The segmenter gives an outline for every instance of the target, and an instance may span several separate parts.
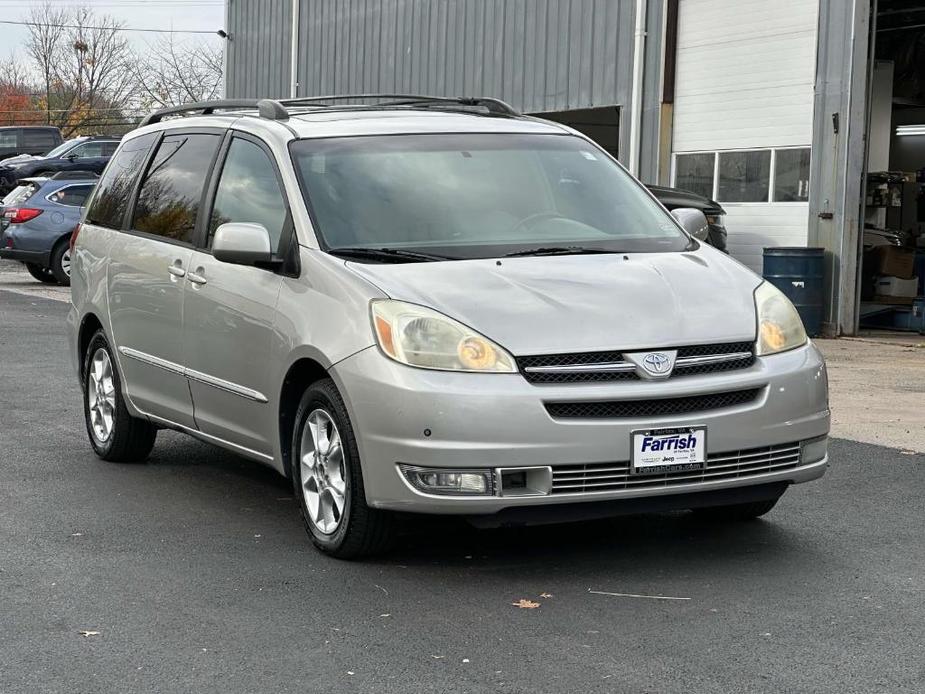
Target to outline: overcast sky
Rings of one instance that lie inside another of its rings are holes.
[[[48,0],[56,7],[88,6],[98,14],[108,14],[123,22],[128,27],[173,30],[200,30],[213,32],[224,26],[224,0]],[[10,52],[21,53],[27,37],[27,28],[18,26],[0,25],[0,57],[5,57]],[[0,19],[19,21],[27,20],[30,8],[44,4],[45,0],[0,0]],[[151,33],[126,32],[126,36],[141,50],[159,35]],[[197,40],[222,41],[216,36],[179,33],[176,38],[191,38]]]

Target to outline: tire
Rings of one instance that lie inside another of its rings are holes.
[[[742,522],[756,519],[772,510],[777,503],[780,497],[773,499],[740,504],[692,509],[695,515],[705,520],[723,522]]]
[[[70,247],[67,237],[58,243],[51,252],[50,261],[50,269],[56,281],[62,286],[70,286]]]
[[[155,442],[157,430],[150,422],[131,416],[126,407],[122,394],[121,381],[113,354],[104,333],[100,330],[95,333],[83,358],[83,399],[86,429],[93,449],[101,459],[113,462],[142,462],[146,460]],[[108,414],[109,428],[106,427],[104,414]],[[103,377],[98,376],[102,371]]]
[[[291,445],[292,481],[306,530],[317,548],[328,555],[343,559],[354,559],[382,553],[390,547],[394,536],[394,518],[391,514],[370,508],[366,502],[364,484],[355,434],[343,401],[333,381],[325,379],[310,385],[303,395],[296,413]],[[341,511],[337,510],[337,494],[343,489]],[[315,434],[309,424],[310,420],[317,431],[322,430],[325,434]],[[340,439],[339,455],[335,436]],[[324,440],[330,444],[325,451]]]
[[[52,284],[58,282],[54,274],[50,269],[35,263],[25,263],[28,272],[33,278],[43,283]]]

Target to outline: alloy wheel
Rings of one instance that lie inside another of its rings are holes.
[[[100,443],[105,443],[111,436],[113,429],[116,403],[115,398],[115,387],[112,362],[108,353],[105,349],[99,347],[94,354],[91,362],[87,380],[87,397],[91,428],[94,438]]]
[[[341,436],[333,419],[324,409],[315,409],[308,416],[303,425],[300,441],[300,467],[302,492],[312,525],[320,532],[327,535],[334,533],[340,525],[345,509],[347,486],[344,454]]]
[[[64,273],[67,277],[70,277],[71,261],[71,252],[69,248],[64,251],[61,261],[61,266]]]

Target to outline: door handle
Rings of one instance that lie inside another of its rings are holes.
[[[173,264],[168,266],[168,273],[174,277],[179,278],[183,278],[186,274],[186,270],[183,268],[180,260],[176,260]]]
[[[197,268],[197,272],[190,272],[186,275],[188,280],[192,283],[196,285],[203,285],[207,283],[207,280],[203,273],[204,273],[204,268]]]

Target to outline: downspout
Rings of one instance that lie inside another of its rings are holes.
[[[290,98],[297,98],[299,85],[298,76],[299,33],[299,20],[300,0],[292,0],[292,6],[291,43],[290,68]]]
[[[635,7],[636,11],[635,20],[633,69],[631,99],[630,133],[629,169],[631,174],[638,177],[640,165],[641,126],[642,116],[642,95],[645,53],[646,20],[647,0],[636,0]]]

